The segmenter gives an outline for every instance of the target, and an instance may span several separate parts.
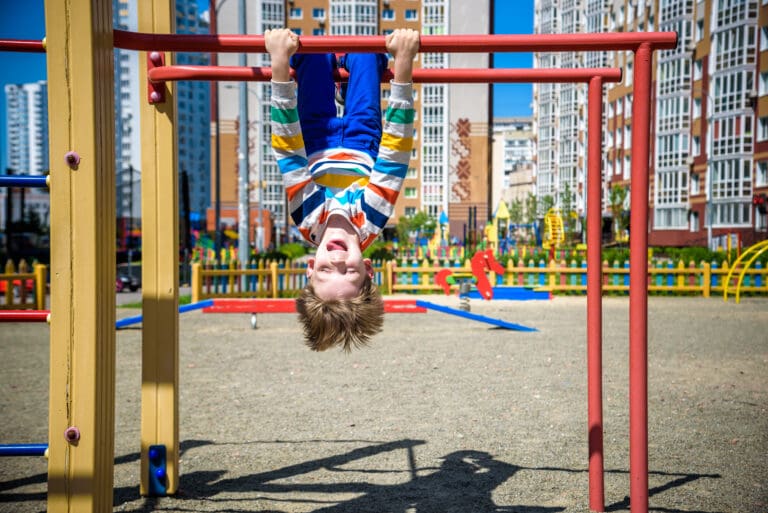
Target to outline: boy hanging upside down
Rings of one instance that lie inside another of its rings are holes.
[[[386,49],[394,57],[394,78],[382,127],[380,82],[389,61],[385,54],[347,54],[338,59],[335,54],[297,54],[300,38],[288,29],[265,31],[265,44],[272,60],[272,145],[287,193],[290,215],[306,240],[317,247],[315,257],[309,260],[307,271],[308,284],[297,299],[297,308],[307,343],[312,350],[321,351],[340,344],[346,351],[364,344],[383,327],[383,300],[373,281],[374,271],[370,260],[362,257],[362,251],[375,240],[391,215],[408,167],[413,141],[413,118],[412,68],[419,46],[419,33],[409,29],[398,29],[386,37]],[[337,93],[333,74],[336,67],[349,71],[349,81],[343,93],[344,115],[337,118],[335,100]],[[295,69],[296,83],[290,78],[290,66]]]

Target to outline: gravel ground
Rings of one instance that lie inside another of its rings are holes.
[[[258,330],[251,330],[247,315],[183,314],[181,326],[181,486],[175,498],[148,499],[138,496],[140,329],[118,331],[115,492],[115,512],[245,512],[404,513],[475,512],[536,513],[588,511],[585,346],[585,298],[557,298],[550,301],[472,301],[472,312],[538,328],[534,333],[509,331],[440,313],[387,315],[385,329],[370,347],[347,355],[338,351],[315,354],[305,348],[293,315],[260,315]],[[719,512],[766,513],[768,507],[768,300],[747,298],[739,305],[712,298],[649,298],[649,451],[650,511],[669,513]],[[41,324],[5,324],[0,329],[0,415],[5,426],[2,442],[45,442],[47,434],[48,328]],[[629,511],[627,371],[628,299],[604,299],[604,389],[606,504],[608,511]],[[43,458],[4,458],[0,464],[0,512],[44,512],[47,466]],[[433,297],[435,301],[458,307],[456,297]],[[118,317],[137,315],[137,310],[119,309]]]

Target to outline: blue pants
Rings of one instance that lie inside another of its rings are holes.
[[[349,72],[350,78],[346,86],[343,118],[336,117],[334,70],[337,66],[335,54],[299,54],[292,56],[291,65],[295,69],[298,88],[298,110],[307,156],[317,151],[339,147],[367,152],[375,162],[382,134],[380,87],[381,77],[388,61],[386,54],[349,54],[344,56],[342,64]]]

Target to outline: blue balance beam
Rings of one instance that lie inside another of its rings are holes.
[[[179,313],[183,313],[208,307],[214,306],[214,302],[212,299],[208,299],[195,303],[179,306]],[[118,329],[135,324],[141,323],[143,320],[143,315],[137,315],[139,316],[128,317],[121,319],[116,322],[116,329]]]
[[[530,332],[539,331],[535,328],[529,327],[518,324],[508,322],[498,319],[471,313],[458,309],[448,307],[417,299],[416,304],[419,306],[444,313],[461,317],[472,320],[489,324],[511,330]]]

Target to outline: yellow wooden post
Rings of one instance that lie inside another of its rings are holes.
[[[6,280],[5,299],[5,305],[13,305],[13,280]],[[10,259],[6,262],[5,269],[5,274],[10,275],[15,274],[15,267],[12,261]]]
[[[173,495],[178,488],[179,432],[178,382],[179,374],[178,262],[179,256],[177,146],[175,84],[165,83],[165,99],[163,103],[149,104],[147,98],[147,52],[139,52],[139,72],[142,163],[141,193],[142,197],[142,293],[143,314],[142,333],[141,446],[140,494],[150,494],[148,449],[153,445],[165,445],[167,470],[166,492]],[[175,3],[171,0],[143,0],[138,3],[138,32],[167,34],[175,32]],[[166,53],[164,57],[166,66],[173,64],[172,54]]]
[[[278,266],[277,262],[270,262],[270,270],[272,285],[271,290],[272,288],[272,298],[278,298]]]
[[[196,303],[200,301],[202,290],[202,265],[198,262],[194,262],[191,267],[192,272],[191,283],[191,302]]]
[[[711,266],[709,262],[704,262],[702,266],[702,289],[703,297],[709,298],[711,293]]]
[[[393,294],[392,281],[392,271],[393,261],[386,261],[384,268],[384,279],[383,281],[385,289],[384,294]]]
[[[50,0],[45,3],[49,121],[51,231],[51,301],[49,409],[48,512],[103,512],[113,510],[115,358],[115,223],[114,85],[111,0]]]
[[[548,281],[549,287],[550,292],[554,292],[557,288],[556,277],[556,269],[557,265],[556,261],[553,259],[549,261],[548,277]]]
[[[35,307],[37,310],[41,310],[45,309],[46,303],[46,293],[47,271],[47,267],[42,264],[37,264],[34,266],[35,282]]]

